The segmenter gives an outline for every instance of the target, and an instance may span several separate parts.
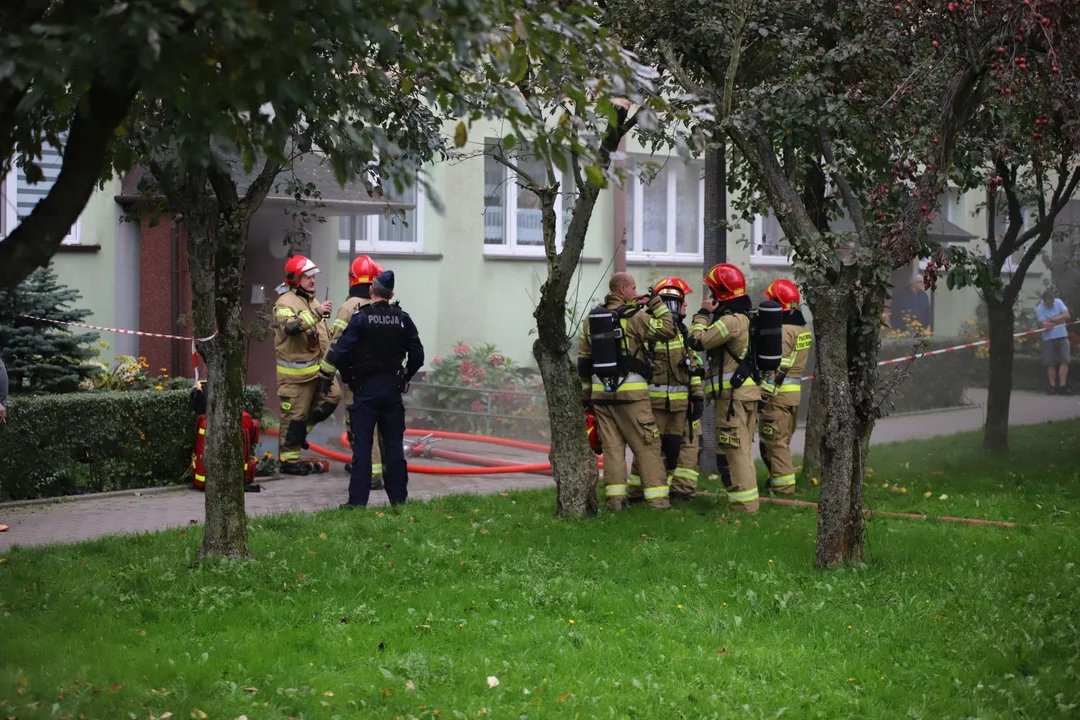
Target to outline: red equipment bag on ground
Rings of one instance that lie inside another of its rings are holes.
[[[255,481],[257,460],[252,451],[259,441],[260,431],[260,425],[245,411],[242,417],[242,425],[244,468],[244,485],[250,485]],[[197,417],[197,432],[195,450],[192,457],[193,484],[196,489],[205,489],[205,472],[203,462],[205,450],[206,416],[202,414]]]

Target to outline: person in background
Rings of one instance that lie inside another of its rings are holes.
[[[907,288],[896,288],[891,303],[891,328],[900,331],[911,329],[914,323],[918,323],[917,327],[924,332],[929,332],[932,328],[932,310],[929,296],[926,292],[922,275],[916,274],[911,275]]]
[[[1067,331],[1064,324],[1070,317],[1069,310],[1061,299],[1056,297],[1053,291],[1048,289],[1042,294],[1042,301],[1036,306],[1035,315],[1044,328],[1042,335],[1042,360],[1047,369],[1049,383],[1048,394],[1069,394],[1067,382],[1070,359],[1070,348]]]
[[[1,357],[0,357],[0,423],[6,422],[6,409],[9,387],[9,383],[6,368]]]

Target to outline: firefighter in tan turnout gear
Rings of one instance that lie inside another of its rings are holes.
[[[338,311],[330,329],[330,351],[335,348],[338,340],[346,328],[354,313],[364,306],[371,304],[371,286],[376,276],[383,272],[383,268],[366,255],[361,255],[351,262],[349,273],[349,295]],[[380,446],[381,438],[376,430],[375,436],[380,442],[374,442],[372,450],[372,489],[381,489],[383,485],[383,467]],[[353,403],[353,393],[346,385],[343,390],[346,407],[351,407]],[[350,448],[353,443],[351,424],[351,413],[346,413],[346,424]],[[328,367],[328,363],[324,357],[321,367],[332,376],[335,372]],[[345,465],[346,472],[351,472],[351,462]]]
[[[796,478],[789,445],[797,424],[797,417],[801,396],[801,379],[806,367],[813,337],[800,310],[801,298],[797,287],[789,280],[777,279],[764,292],[766,298],[780,303],[782,308],[783,354],[778,371],[761,385],[762,399],[759,412],[760,426],[759,430],[760,452],[769,473],[769,487],[774,493],[791,494],[795,492]]]
[[[706,393],[716,401],[716,458],[718,470],[728,495],[729,507],[732,511],[757,512],[759,497],[752,448],[760,396],[760,389],[746,363],[751,339],[750,314],[753,306],[746,293],[745,276],[735,265],[723,263],[712,267],[704,281],[712,296],[704,300],[690,327],[689,342],[692,349],[708,351],[709,377],[706,382]]]
[[[578,369],[585,403],[594,407],[598,432],[604,456],[603,478],[607,507],[615,512],[623,509],[627,495],[626,446],[630,447],[639,465],[644,498],[652,508],[670,509],[669,490],[660,450],[660,432],[653,415],[648,386],[652,368],[647,352],[648,343],[672,340],[677,333],[671,312],[661,296],[652,296],[641,306],[634,278],[626,273],[616,273],[611,278],[605,303],[591,311],[583,326],[579,349]]]
[[[669,277],[660,280],[653,286],[653,293],[662,299],[672,314],[677,333],[672,340],[646,343],[652,359],[652,374],[649,383],[649,395],[653,413],[660,435],[660,447],[671,496],[692,497],[694,486],[687,487],[688,469],[680,466],[681,448],[684,438],[688,436],[687,425],[701,417],[704,410],[703,369],[698,362],[698,356],[686,346],[686,328],[682,321],[686,314],[686,295],[693,291],[681,278]],[[638,459],[635,455],[628,481],[628,497],[632,502],[643,498]]]
[[[279,445],[280,471],[285,474],[306,475],[310,469],[300,461],[301,450],[307,447],[307,435],[314,426],[332,415],[340,399],[340,387],[336,381],[328,384],[319,382],[320,363],[329,349],[330,341],[326,320],[333,309],[329,300],[319,304],[315,297],[315,276],[320,270],[312,261],[300,254],[288,259],[285,266],[285,289],[276,302],[273,313],[278,392],[281,410]]]

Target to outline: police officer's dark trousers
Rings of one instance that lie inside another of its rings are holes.
[[[355,391],[354,400],[349,410],[353,435],[353,462],[349,488],[349,505],[366,506],[370,497],[372,471],[371,460],[375,429],[377,425],[383,444],[383,474],[386,492],[392,506],[405,502],[407,498],[407,470],[403,448],[403,439],[405,428],[405,411],[400,391],[395,381],[379,379],[365,379]]]

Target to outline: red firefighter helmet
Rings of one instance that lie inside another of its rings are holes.
[[[301,255],[296,255],[289,258],[285,265],[285,281],[288,286],[292,288],[299,288],[299,283],[302,276],[309,275],[314,275],[320,272],[318,266],[305,256]]]
[[[350,286],[364,284],[371,284],[374,280],[376,276],[383,272],[383,268],[367,255],[361,255],[351,263],[349,271],[349,278]]]
[[[712,267],[703,282],[711,289],[717,302],[724,302],[746,294],[746,283],[744,273],[736,266],[729,263],[720,263]]]
[[[592,409],[585,409],[587,437],[590,447],[596,455],[602,455],[602,449],[596,425],[596,419],[595,414]]]
[[[683,279],[676,277],[665,277],[655,284],[653,290],[655,294],[666,298],[670,297],[678,299],[684,299],[686,295],[692,293],[692,288]]]
[[[764,295],[767,299],[779,302],[784,310],[793,311],[799,308],[801,300],[799,291],[797,287],[792,281],[782,278],[773,281],[764,292]]]

